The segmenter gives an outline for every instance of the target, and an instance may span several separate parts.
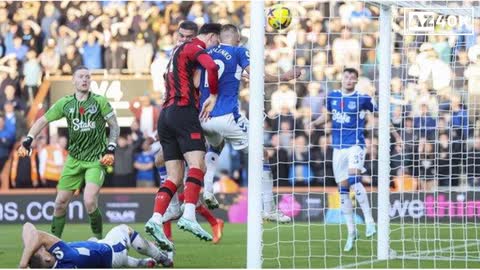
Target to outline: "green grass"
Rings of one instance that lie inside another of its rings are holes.
[[[364,227],[358,226],[361,238],[357,241],[354,251],[348,253],[342,252],[344,241],[340,240],[346,233],[344,226],[316,223],[309,226],[305,223],[297,223],[293,225],[282,225],[266,224],[264,234],[264,268],[329,268],[342,266],[352,268],[480,268],[480,246],[475,239],[480,235],[479,227],[454,224],[451,229],[446,225],[440,228],[429,225],[405,226],[400,229],[399,225],[392,224],[391,230],[392,248],[398,252],[404,249],[421,258],[404,260],[396,259],[385,262],[376,262],[376,241],[363,238]],[[175,225],[173,233],[176,247],[175,268],[244,268],[246,264],[246,225],[232,224],[225,224],[224,237],[219,245],[199,241],[187,233],[178,231]],[[1,225],[0,230],[0,268],[13,268],[17,266],[22,250],[20,225]],[[89,226],[84,224],[67,224],[64,235],[66,241],[78,241],[89,237]],[[143,230],[143,224],[134,224],[133,227],[141,233]],[[37,225],[39,229],[48,230],[50,225]],[[425,251],[429,249],[433,253],[424,253],[419,255],[415,250]],[[106,231],[115,225],[107,224],[104,229]],[[431,260],[434,255],[444,260]],[[132,255],[137,256],[135,251],[131,251]],[[447,259],[455,256],[455,260]]]

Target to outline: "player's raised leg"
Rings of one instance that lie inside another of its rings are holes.
[[[216,146],[210,146],[205,156],[206,174],[205,172],[204,183],[203,198],[205,203],[209,209],[215,209],[219,207],[219,204],[213,193],[213,182],[218,163],[220,153],[223,147],[223,143],[221,143],[220,146],[214,147]]]

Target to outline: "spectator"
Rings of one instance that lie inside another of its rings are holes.
[[[11,147],[12,146],[14,142],[11,138],[11,132],[6,125],[4,116],[0,116],[0,171],[2,171],[8,159],[10,153]]]
[[[105,68],[111,72],[118,72],[124,68],[125,68],[126,64],[127,52],[123,47],[119,46],[119,43],[117,39],[113,38],[111,41],[110,46],[106,48],[105,52],[104,57]],[[154,76],[157,77],[163,77],[161,76]]]
[[[326,102],[325,97],[325,89],[321,88],[321,84],[315,81],[311,81],[308,85],[307,89],[308,91],[308,95],[304,98],[302,99],[301,103],[301,107],[306,108],[310,108],[312,116],[312,119],[317,119],[323,111],[325,107]]]
[[[9,54],[14,54],[17,60],[18,59],[19,61],[23,61],[28,51],[28,46],[24,45],[22,42],[22,38],[18,36],[15,36],[13,40],[13,45],[11,48],[7,47],[6,52],[7,56]]]
[[[7,102],[3,104],[3,108],[5,116],[5,127],[8,132],[9,140],[13,142],[17,141],[16,140],[17,128],[17,122],[24,120],[15,113],[13,103],[9,102]],[[20,124],[19,127],[21,127]]]
[[[17,151],[13,151],[9,176],[12,187],[17,188],[27,188],[38,187],[39,183],[39,176],[37,166],[37,155],[38,153],[36,145],[38,139],[34,142],[32,146],[32,152],[29,157],[25,158],[19,158]],[[17,149],[20,145],[21,142],[18,142],[14,148]]]
[[[147,137],[153,137],[154,132],[156,132],[156,127],[158,119],[160,113],[160,109],[152,105],[149,96],[141,96],[138,98],[134,98],[130,103],[130,109],[134,115],[137,122],[139,123],[141,132]]]
[[[58,70],[60,63],[60,56],[55,50],[55,40],[51,39],[47,41],[47,46],[45,47],[43,52],[39,55],[40,62],[45,72],[47,79],[50,75],[54,75]]]
[[[142,34],[137,34],[135,45],[128,51],[128,59],[127,63],[128,69],[132,71],[136,74],[147,73],[149,72],[152,60],[153,54],[153,49],[151,44],[145,42],[145,40]]]
[[[435,136],[436,127],[437,125],[436,120],[431,114],[429,111],[429,108],[427,104],[422,104],[421,106],[421,110],[420,115],[414,118],[414,128],[417,133],[419,138],[426,138],[430,140],[433,140]]]
[[[41,29],[44,39],[47,40],[52,37],[52,30],[53,26],[57,23],[57,21],[60,16],[60,14],[56,9],[53,3],[49,2],[47,2],[44,7],[44,15],[41,20]]]
[[[24,84],[25,84],[23,92],[28,94],[28,98],[29,104],[32,104],[34,98],[37,92],[39,86],[41,82],[42,70],[35,51],[31,50],[27,53],[27,60],[24,65],[23,69],[24,79]]]
[[[103,37],[98,32],[94,31],[87,34],[87,41],[83,43],[81,39],[77,41],[77,45],[80,41],[81,45],[82,43],[81,50],[83,61],[83,65],[92,70],[98,69],[102,69],[102,51]]]
[[[135,158],[134,166],[137,170],[137,177],[136,175],[137,183],[137,187],[155,187],[154,176],[154,164],[155,158],[151,151],[151,147],[152,139],[146,139],[142,144],[142,152],[136,155]]]
[[[344,27],[341,31],[341,36],[333,41],[332,47],[333,61],[338,70],[342,70],[344,66],[352,67],[358,69],[360,65],[360,55],[361,49],[359,41],[356,39],[352,38],[350,29]]]
[[[333,156],[333,149],[331,146],[331,141],[329,136],[321,136],[318,140],[318,145],[312,145],[310,153],[310,161],[314,176],[317,179],[316,184],[323,186],[336,186],[333,173],[333,162],[332,164]]]
[[[152,47],[153,48],[154,47],[157,40],[157,38],[155,34],[151,28],[148,26],[150,26],[148,22],[144,20],[141,20],[139,23],[139,28],[135,35],[136,36],[142,35],[146,43],[146,44],[150,44]]]
[[[473,187],[479,187],[480,185],[480,137],[475,137],[474,142],[473,148],[468,152],[467,169],[467,177],[469,185]]]
[[[53,35],[55,39],[57,44],[56,47],[56,51],[63,57],[65,54],[68,46],[72,45],[76,42],[74,42],[77,37],[78,36],[76,32],[63,25],[58,28],[58,36],[55,32]]]
[[[10,103],[13,107],[15,110],[24,111],[25,111],[26,107],[24,101],[17,97],[15,95],[16,90],[15,89],[12,85],[7,85],[5,89],[5,98],[1,104],[0,105],[2,109],[6,103]]]
[[[289,168],[288,164],[291,162],[287,151],[279,145],[279,134],[272,134],[271,141],[271,147],[266,147],[267,152],[269,157],[269,161],[271,165],[271,169],[273,174],[273,179],[282,180],[287,180],[289,175]],[[278,185],[287,185],[290,184],[286,181],[280,181]]]
[[[31,20],[27,20],[22,23],[22,36],[21,36],[23,44],[30,48],[34,49],[37,53],[40,53],[42,48],[41,43],[41,39],[40,35],[41,33],[41,29],[40,27],[35,21]]]
[[[137,131],[132,130],[132,133],[126,137],[121,135],[118,139],[118,146],[115,153],[115,159],[113,181],[113,187],[136,187],[136,177],[134,173],[134,155],[136,151],[139,147],[142,142],[142,134]]]
[[[432,191],[436,184],[437,179],[436,162],[437,160],[435,156],[433,145],[422,138],[420,140],[418,154],[418,172],[420,180],[421,188],[422,186],[423,191]]]
[[[289,112],[295,112],[297,101],[297,94],[290,88],[288,84],[281,84],[276,91],[272,93],[271,98],[271,110],[269,113],[271,116],[280,114],[283,108],[287,108]]]
[[[17,37],[19,37],[18,26],[15,22],[9,22],[8,27],[8,31],[4,34],[5,54],[7,55],[10,53],[14,53],[15,49],[14,39]],[[21,37],[19,42],[21,43]]]
[[[70,75],[76,67],[82,65],[82,59],[75,46],[73,45],[69,45],[66,49],[66,53],[65,55],[61,57],[61,61],[60,63],[62,74],[66,75]]]

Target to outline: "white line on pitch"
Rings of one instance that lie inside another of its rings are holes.
[[[443,252],[455,249],[473,246],[473,245],[477,245],[479,243],[472,243],[468,244],[464,244],[441,249],[437,250],[428,251],[424,251],[417,253],[410,254],[402,256],[395,257],[390,260],[401,259],[409,260],[412,259],[418,259],[418,256],[420,256],[434,252]],[[357,263],[353,263],[345,265],[340,265],[333,268],[348,268],[369,264],[375,263],[381,261],[381,260],[376,259],[372,259],[370,260],[362,261]],[[433,261],[436,258],[432,258]],[[453,260],[456,258],[452,258]]]

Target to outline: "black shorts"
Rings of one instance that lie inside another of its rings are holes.
[[[158,122],[157,129],[165,161],[172,160],[183,160],[183,154],[192,151],[206,151],[206,146],[203,131],[199,119],[199,113],[197,109],[191,106],[186,106],[182,107],[174,105],[164,108],[161,112]]]

